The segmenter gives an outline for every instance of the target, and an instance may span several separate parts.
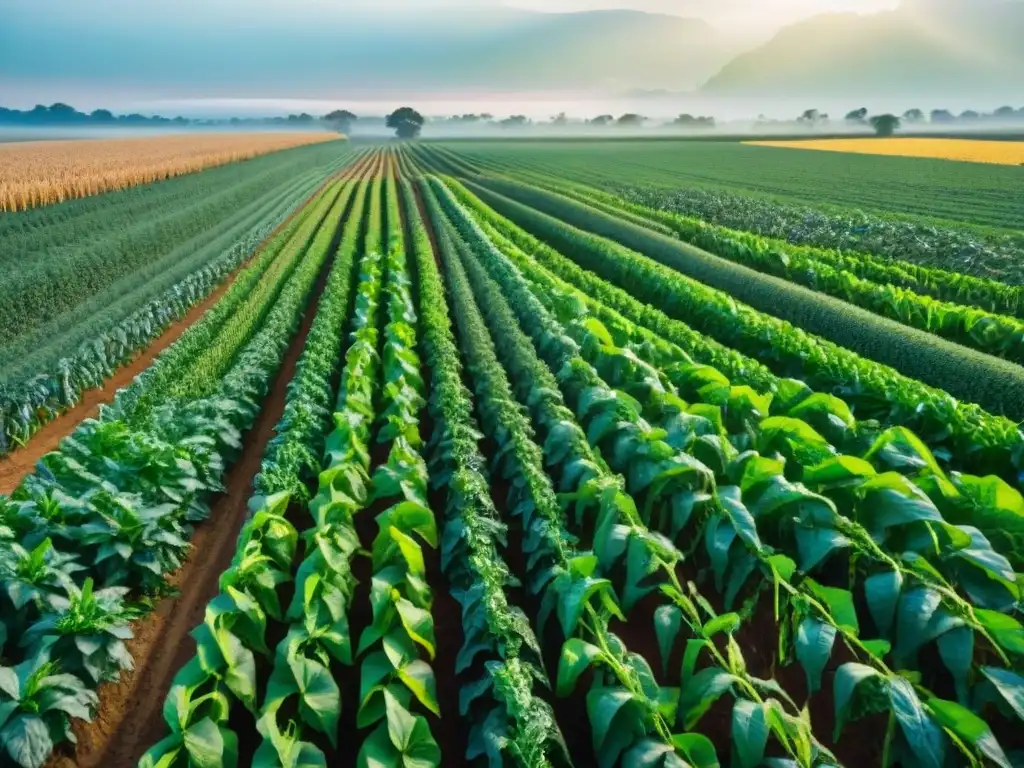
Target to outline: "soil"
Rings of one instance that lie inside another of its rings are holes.
[[[28,442],[0,459],[0,494],[9,496],[35,467],[43,456],[58,449],[61,440],[72,433],[83,420],[97,417],[101,405],[112,403],[118,390],[125,387],[206,313],[228,289],[245,266],[262,251],[264,247],[289,225],[295,216],[309,205],[334,178],[350,178],[366,168],[366,160],[327,179],[270,234],[253,254],[241,264],[205,299],[191,308],[183,318],[167,327],[161,335],[142,350],[129,362],[120,368],[99,387],[84,391],[78,403],[44,426],[30,438]]]
[[[160,602],[155,611],[132,627],[136,637],[127,644],[135,663],[135,670],[123,674],[118,682],[101,686],[98,713],[90,723],[75,721],[74,730],[79,742],[71,753],[55,754],[48,765],[52,768],[134,767],[144,752],[167,734],[162,714],[163,703],[176,673],[195,654],[195,644],[189,632],[202,621],[207,604],[218,594],[220,574],[229,567],[236,548],[238,534],[247,516],[247,505],[254,477],[259,471],[264,452],[285,409],[287,390],[303,350],[330,267],[328,262],[323,268],[299,327],[267,394],[259,418],[246,434],[242,454],[227,475],[225,492],[213,502],[210,520],[199,527],[192,539],[192,549],[184,565],[169,578],[169,583],[181,592]]]

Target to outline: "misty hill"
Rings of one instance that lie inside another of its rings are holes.
[[[224,0],[215,0],[190,13],[165,0],[137,4],[116,0],[117,14],[92,13],[70,0],[41,0],[61,9],[40,20],[38,5],[16,0],[13,11],[5,13],[0,54],[0,86],[31,82],[63,83],[164,96],[253,96],[338,97],[413,90],[510,91],[624,89],[634,87],[696,88],[738,52],[738,45],[703,21],[639,12],[531,13],[486,3],[468,7],[452,6],[416,11],[337,9],[327,3],[309,4],[299,13],[255,2],[242,14]]]
[[[846,13],[820,15],[787,27],[765,44],[736,58],[706,83],[702,90],[710,94],[804,97],[846,96],[851,98],[902,97],[913,99],[944,98],[966,93],[1001,100],[1024,96],[1024,6],[1024,0],[909,0],[895,11],[866,15]]]

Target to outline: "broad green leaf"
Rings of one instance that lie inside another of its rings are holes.
[[[870,463],[862,459],[852,456],[840,455],[825,461],[812,467],[805,468],[803,474],[803,482],[810,487],[824,486],[830,488],[847,485],[854,485],[863,479],[876,475],[876,471]]]
[[[689,768],[685,762],[681,760],[672,747],[649,738],[636,741],[622,757],[621,768]]]
[[[41,717],[25,713],[20,715],[9,721],[0,733],[4,746],[14,761],[24,768],[41,768],[50,756],[54,746],[47,725]]]
[[[413,660],[399,669],[397,674],[399,678],[413,694],[425,707],[436,715],[440,716],[440,709],[437,701],[435,677],[432,669],[427,663],[421,660]]]
[[[873,668],[856,662],[849,662],[839,667],[834,678],[834,693],[835,723],[834,740],[838,741],[844,725],[848,716],[854,695],[858,686],[866,680],[880,677],[880,673]]]
[[[630,692],[624,689],[594,687],[588,692],[587,699],[588,716],[592,726],[594,747],[601,768],[610,768],[615,765],[623,751],[635,741],[645,735],[645,725],[644,706],[634,698]]]
[[[864,583],[866,601],[873,620],[880,635],[888,638],[894,620],[903,582],[901,571],[892,570],[876,574],[867,578]]]
[[[1018,719],[1024,722],[1024,676],[1005,669],[983,665],[980,670],[996,689],[1015,714]]]
[[[1016,619],[1008,614],[981,608],[975,608],[975,615],[978,620],[1002,647],[1011,653],[1024,656],[1024,626]]]
[[[432,660],[435,656],[436,648],[436,641],[433,620],[429,611],[419,608],[405,598],[400,598],[394,602],[403,626],[413,640],[424,648]]]
[[[765,705],[738,698],[733,706],[731,732],[738,768],[754,768],[762,763],[770,731]]]
[[[577,681],[582,674],[597,659],[603,655],[601,649],[578,638],[571,638],[563,645],[559,660],[556,691],[556,696],[563,697],[570,695],[574,689]]]
[[[184,745],[189,756],[189,764],[198,768],[220,768],[225,765],[226,747],[223,730],[208,718],[204,719],[190,726],[183,734]]]
[[[975,746],[989,759],[1002,768],[1013,768],[987,723],[964,706],[954,702],[933,697],[926,700],[925,706],[931,715],[940,725],[949,730],[966,743]]]
[[[681,609],[673,605],[665,605],[657,607],[654,614],[655,630],[658,643],[664,672],[667,674],[667,668],[670,657],[681,627],[682,615]]]
[[[693,768],[719,768],[719,763],[714,746],[708,738],[698,733],[685,733],[673,735],[672,740],[673,746],[684,755]]]
[[[893,713],[917,761],[926,768],[942,768],[945,758],[945,738],[942,731],[928,715],[916,694],[910,682],[902,677],[890,678],[888,690]]]
[[[838,626],[851,632],[855,635],[859,633],[859,624],[852,594],[849,590],[822,586],[811,579],[807,579],[807,585],[815,596],[825,604]]]
[[[800,624],[797,630],[795,641],[795,656],[804,669],[807,677],[808,691],[812,695],[820,691],[822,674],[831,655],[836,635],[835,627],[808,616]]]
[[[429,729],[426,719],[421,716],[414,716],[403,706],[401,702],[385,690],[384,694],[388,732],[392,744],[402,756],[402,765],[406,768],[436,768],[440,763],[440,750]]]
[[[699,671],[689,682],[684,685],[679,707],[679,718],[684,731],[691,731],[721,695],[731,688],[736,679],[732,674],[719,668],[712,667]]]
[[[937,644],[940,656],[955,681],[958,698],[963,702],[967,701],[969,696],[968,683],[968,676],[972,666],[974,654],[974,630],[967,626],[961,626],[953,629],[939,636],[937,640]]]

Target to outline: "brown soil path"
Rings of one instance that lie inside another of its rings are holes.
[[[74,730],[79,742],[72,753],[53,757],[48,768],[117,768],[135,766],[144,752],[167,734],[162,715],[163,703],[176,672],[196,653],[190,631],[202,622],[207,604],[219,593],[219,576],[229,567],[237,546],[237,537],[247,516],[247,504],[267,443],[272,439],[286,404],[287,391],[308,336],[331,266],[330,259],[322,269],[299,328],[274,379],[257,422],[245,435],[243,452],[226,477],[226,491],[213,504],[210,520],[197,528],[188,560],[168,581],[181,592],[160,602],[155,611],[133,627],[135,638],[126,644],[136,664],[134,671],[122,674],[118,682],[101,686],[99,711],[91,723],[76,721]]]
[[[349,166],[329,177],[270,234],[256,251],[233,272],[204,300],[191,308],[184,317],[171,325],[128,363],[115,371],[101,386],[83,392],[80,401],[36,432],[25,445],[0,458],[0,494],[11,494],[27,475],[31,473],[40,459],[47,454],[58,449],[61,440],[72,433],[81,422],[98,415],[100,406],[112,402],[118,390],[126,386],[152,363],[161,352],[172,344],[204,315],[228,289],[239,273],[270,242],[334,180],[355,178],[369,167],[372,153],[368,153]]]

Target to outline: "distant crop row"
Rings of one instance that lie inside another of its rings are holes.
[[[0,455],[29,439],[39,427],[78,401],[84,389],[95,387],[204,298],[260,246],[263,241],[322,184],[325,177],[355,156],[327,144],[190,176],[155,188],[143,188],[0,218],[0,267],[6,274],[0,297]]]
[[[218,134],[173,135],[154,138],[71,140],[8,143],[0,145],[0,211],[20,211],[170,178],[280,150],[337,139],[337,135],[310,133]]]

